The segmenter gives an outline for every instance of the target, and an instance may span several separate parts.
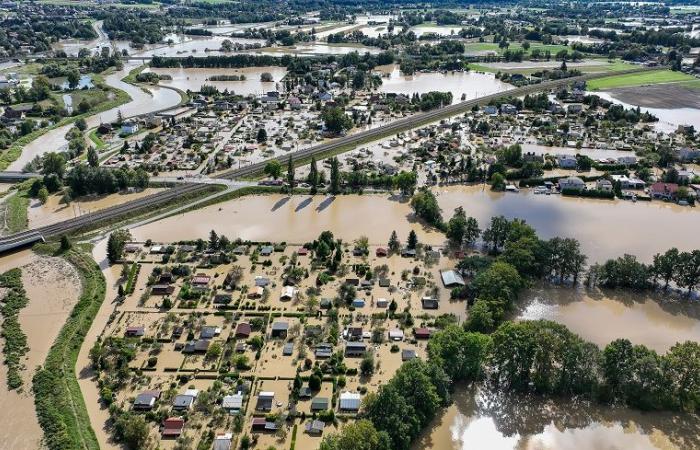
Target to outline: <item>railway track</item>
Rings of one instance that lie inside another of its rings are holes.
[[[383,126],[339,138],[327,143],[314,146],[247,166],[222,173],[214,178],[221,179],[234,179],[254,176],[262,173],[266,164],[273,159],[284,162],[291,156],[294,163],[299,164],[314,156],[323,156],[360,144],[412,129],[432,122],[468,111],[475,106],[482,105],[506,96],[518,97],[537,92],[546,91],[578,81],[583,81],[610,76],[612,73],[595,73],[530,85],[481,97],[394,121]],[[54,224],[14,234],[0,239],[0,254],[44,239],[73,232],[93,223],[113,219],[150,207],[158,207],[178,197],[195,193],[207,189],[208,184],[187,184],[139,199]],[[611,75],[619,75],[650,70],[644,67],[631,70],[616,72]]]
[[[535,84],[496,93],[470,100],[465,101],[423,113],[413,115],[376,128],[349,135],[336,139],[331,142],[314,146],[237,169],[222,173],[217,177],[231,179],[255,176],[261,174],[266,164],[274,159],[285,163],[291,155],[294,163],[308,159],[312,156],[327,154],[351,145],[363,143],[415,128],[419,126],[468,111],[475,106],[487,104],[491,101],[507,96],[518,97],[537,92],[548,91],[554,88],[580,81],[585,81],[615,75],[640,72],[654,69],[636,68],[630,70],[608,73],[596,73]]]
[[[210,185],[204,184],[187,184],[135,200],[53,224],[22,232],[0,238],[0,253],[31,244],[35,242],[75,231],[95,223],[121,217],[127,214],[153,207],[157,207],[184,195],[190,195],[207,189]]]

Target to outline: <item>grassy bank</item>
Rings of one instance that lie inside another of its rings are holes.
[[[1,328],[1,334],[4,340],[3,350],[5,363],[7,367],[7,385],[9,390],[20,389],[24,383],[20,372],[24,367],[21,361],[28,351],[26,334],[22,330],[18,318],[20,310],[26,306],[28,302],[21,278],[21,269],[15,268],[0,275],[0,287],[8,289],[0,305],[0,313],[4,319]]]
[[[74,248],[61,255],[78,270],[81,279],[82,293],[70,316],[50,350],[43,366],[37,371],[32,380],[37,414],[41,426],[44,432],[44,442],[50,450],[78,449],[99,450],[99,445],[91,424],[75,373],[75,366],[82,343],[105,297],[106,284],[98,265],[94,262],[87,248]],[[42,244],[34,247],[41,253],[57,254],[58,245]]]
[[[97,129],[94,129],[88,133],[88,136],[90,140],[94,143],[96,148],[98,151],[105,147],[106,143],[97,135]]]
[[[0,154],[0,170],[6,170],[12,162],[18,159],[21,154],[23,147],[51,130],[65,126],[73,123],[79,119],[94,115],[119,106],[131,100],[131,98],[126,92],[109,87],[107,88],[114,93],[114,97],[110,100],[103,102],[92,108],[86,113],[65,118],[51,126],[36,130],[29,134],[23,136],[12,144],[9,148]],[[105,86],[101,77],[95,75],[93,81],[96,86]]]
[[[17,233],[27,228],[28,222],[28,216],[29,198],[26,191],[18,191],[6,200],[5,219],[6,229],[9,234]]]
[[[691,81],[695,78],[684,73],[663,69],[644,72],[626,74],[620,75],[615,75],[608,77],[591,80],[588,83],[588,90],[599,90],[655,84],[686,81]]]

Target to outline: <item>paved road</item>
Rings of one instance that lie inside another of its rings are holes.
[[[133,212],[158,207],[178,197],[203,191],[210,184],[219,180],[228,186],[228,191],[240,188],[250,183],[231,183],[227,181],[260,174],[269,160],[225,172],[212,179],[202,182],[186,183],[175,188],[133,201],[51,225],[19,233],[0,239],[0,253],[31,244],[42,239],[76,231],[89,225],[94,222],[114,219]],[[424,125],[444,118],[462,113],[477,105],[482,105],[496,99],[508,96],[518,97],[535,92],[545,91],[580,80],[587,80],[609,76],[611,73],[593,73],[571,78],[540,83],[497,93],[397,120],[380,127],[345,136],[327,143],[303,149],[274,159],[284,162],[291,156],[294,162],[298,164],[306,162],[312,156],[321,156],[336,152],[352,150],[354,146]],[[650,70],[643,68],[617,72],[614,75]],[[189,202],[180,209],[191,206]],[[189,181],[176,179],[175,182]]]

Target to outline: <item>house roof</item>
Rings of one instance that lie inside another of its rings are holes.
[[[238,335],[247,336],[251,334],[252,330],[250,323],[242,322],[240,323],[239,323],[236,329],[236,335]]]
[[[239,393],[240,394],[229,395],[225,396],[222,401],[222,407],[226,409],[241,409],[243,402],[243,395]]]
[[[441,276],[444,286],[453,286],[455,285],[464,286],[465,284],[463,277],[458,273],[454,270],[449,270],[445,271],[441,271]]]
[[[290,325],[286,322],[274,322],[272,325],[272,330],[275,331],[284,331],[288,330],[289,326]]]
[[[344,392],[340,394],[340,409],[345,410],[359,410],[361,401],[361,397],[359,393],[348,392]]]

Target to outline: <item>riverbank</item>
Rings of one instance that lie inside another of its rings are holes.
[[[49,448],[81,448],[89,450],[101,448],[90,424],[90,420],[75,372],[75,368],[79,351],[87,333],[105,297],[106,287],[104,278],[98,266],[84,249],[73,248],[61,255],[77,269],[80,276],[82,292],[78,301],[50,351],[43,366],[36,373],[33,379],[33,388],[39,421],[44,431],[44,440]],[[41,245],[34,248],[48,254],[56,253],[58,247],[54,245]]]
[[[108,89],[114,96],[112,99],[101,103],[97,106],[85,113],[65,118],[49,127],[42,128],[24,136],[17,140],[6,150],[0,154],[0,170],[7,170],[15,161],[19,159],[25,146],[51,131],[65,127],[74,123],[78,120],[90,117],[120,106],[132,100],[128,93],[107,84],[101,85],[101,80],[96,78],[95,82],[96,86],[108,86]]]
[[[29,249],[3,256],[0,260],[0,272],[20,267],[22,273],[21,280],[26,292],[28,303],[18,314],[19,325],[26,335],[28,351],[22,361],[25,368],[20,374],[24,384],[22,392],[10,391],[5,388],[6,372],[4,366],[0,366],[0,404],[13,406],[0,409],[0,422],[4,424],[0,429],[0,447],[15,450],[34,450],[41,447],[43,433],[38,421],[32,388],[32,377],[36,368],[44,363],[55,340],[77,301],[80,293],[80,279],[76,269],[63,258],[38,254]]]

